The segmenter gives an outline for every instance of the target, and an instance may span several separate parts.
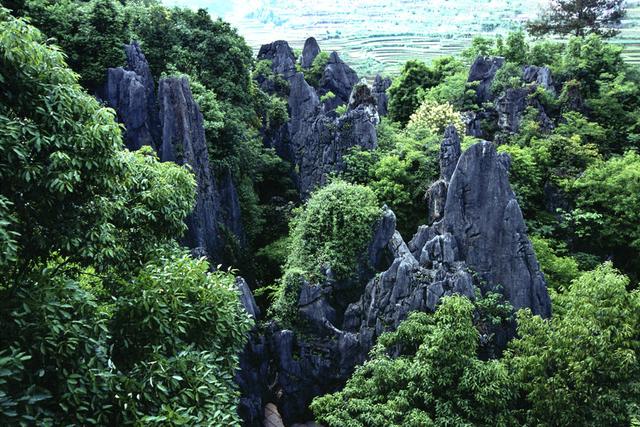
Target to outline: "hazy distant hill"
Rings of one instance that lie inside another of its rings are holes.
[[[256,50],[263,44],[278,39],[286,39],[295,48],[301,48],[307,36],[315,36],[324,50],[337,50],[356,68],[360,75],[371,75],[378,72],[393,74],[407,59],[418,58],[428,60],[436,56],[457,53],[466,47],[474,35],[488,35],[505,34],[520,27],[527,19],[535,16],[547,0],[406,0],[390,1],[368,0],[347,1],[343,0],[252,0],[239,2],[214,0],[163,0],[168,4],[207,8],[213,14],[221,17],[237,26],[250,45]],[[629,14],[619,41],[625,44],[627,57],[633,62],[640,63],[640,0],[628,1]]]

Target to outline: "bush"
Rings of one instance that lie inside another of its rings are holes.
[[[474,305],[464,296],[445,297],[435,314],[413,313],[401,324],[396,332],[383,334],[372,351],[372,359],[357,369],[343,390],[314,399],[311,408],[319,422],[331,427],[349,425],[357,426],[442,425],[464,425],[495,426],[507,425],[512,420],[508,410],[513,394],[508,371],[497,361],[481,361],[477,359],[479,335],[473,324]],[[396,353],[398,357],[390,357],[389,353]]]
[[[241,305],[233,274],[221,272],[208,272],[209,266],[204,260],[195,260],[179,252],[162,258],[146,266],[132,283],[127,285],[114,305],[110,325],[114,364],[125,374],[120,380],[118,394],[122,420],[134,420],[138,419],[176,421],[193,425],[211,421],[221,425],[239,421],[236,411],[239,396],[234,376],[239,364],[238,355],[244,346],[252,321]]]
[[[512,341],[506,360],[514,376],[514,383],[525,400],[516,412],[520,425],[579,425],[584,426],[629,425],[631,406],[640,400],[640,349],[638,345],[640,338],[640,293],[626,291],[629,280],[614,269],[609,262],[594,270],[583,274],[571,284],[565,293],[557,295],[554,302],[555,314],[549,321],[524,311],[518,316],[518,338]]]
[[[460,113],[455,111],[452,105],[448,103],[443,104],[439,104],[430,100],[426,100],[420,106],[411,116],[406,129],[413,130],[421,128],[425,128],[434,135],[443,135],[446,128],[450,125],[454,125],[460,137],[463,138],[466,132],[466,127],[461,117]]]
[[[41,33],[21,20],[9,18],[4,10],[0,8],[0,74],[3,80],[0,92],[0,126],[2,137],[0,148],[0,196],[3,200],[3,209],[9,213],[0,219],[11,232],[4,236],[15,249],[15,259],[22,264],[47,259],[53,251],[65,256],[87,255],[114,240],[113,230],[108,224],[105,210],[101,209],[99,196],[110,193],[119,186],[125,167],[117,158],[122,145],[119,127],[114,119],[113,112],[100,106],[96,99],[83,92],[77,82],[77,76],[67,68],[61,52],[44,44]]]
[[[337,180],[313,193],[304,207],[299,210],[292,222],[291,235],[291,250],[287,262],[287,269],[297,268],[305,272],[308,278],[319,278],[323,269],[330,268],[337,279],[345,279],[354,275],[358,258],[363,252],[372,235],[374,222],[382,215],[376,197],[372,190],[364,186],[351,184]]]
[[[328,101],[334,99],[336,95],[331,91],[328,92],[320,97],[320,101],[323,102]]]
[[[545,275],[545,278],[549,287],[557,291],[560,291],[568,287],[571,282],[578,277],[579,273],[578,261],[569,256],[561,256],[561,252],[553,247],[551,241],[538,236],[531,236],[531,240],[541,269]]]
[[[10,291],[1,292],[0,296],[5,303],[0,309],[0,323],[4,326],[0,339],[0,367],[13,371],[11,375],[0,374],[0,419],[3,424],[18,424],[59,425],[66,424],[91,425],[107,425],[112,414],[114,370],[109,366],[107,317],[101,312],[95,297],[71,278],[57,277],[45,274],[33,275],[12,297]]]
[[[329,59],[329,55],[327,52],[321,51],[314,59],[309,70],[305,72],[305,79],[310,86],[314,87],[318,87],[319,83]]]
[[[523,87],[523,71],[521,66],[513,63],[506,63],[497,71],[491,85],[491,92],[496,95],[499,95],[508,89]]]
[[[634,152],[629,152],[623,156],[617,156],[608,160],[593,163],[574,183],[572,189],[577,196],[576,209],[573,215],[577,234],[585,247],[602,256],[613,256],[615,261],[632,273],[637,275],[640,271],[637,255],[640,251],[640,209],[640,155]]]

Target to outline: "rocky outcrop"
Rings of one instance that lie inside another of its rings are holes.
[[[523,81],[528,84],[534,83],[537,85],[542,87],[547,90],[553,94],[555,94],[555,90],[551,70],[547,67],[541,67],[530,65],[523,67]]]
[[[322,109],[316,90],[305,81],[303,73],[298,73],[290,79],[290,91],[288,99],[290,114],[290,120],[288,124],[288,139],[290,150],[284,155],[298,167],[297,180],[301,196],[305,199],[312,190],[325,184],[329,173],[341,170],[344,166],[343,157],[349,149],[355,146],[371,149],[377,146],[376,128],[379,118],[370,89],[365,85],[359,85],[347,99],[352,98],[347,113],[339,117],[332,111],[326,112]]]
[[[481,105],[489,100],[491,96],[491,85],[497,72],[502,66],[504,63],[504,58],[498,57],[487,57],[479,56],[474,62],[471,67],[467,81],[470,83],[476,83],[476,101],[478,105]]]
[[[508,88],[501,96],[496,99],[495,107],[499,115],[498,122],[498,126],[503,130],[510,133],[514,133],[518,131],[521,122],[522,116],[528,104],[529,89],[525,88]]]
[[[476,92],[476,103],[483,108],[478,111],[466,111],[463,116],[469,135],[482,138],[488,137],[493,138],[496,133],[512,134],[518,132],[526,109],[533,106],[538,112],[537,118],[542,130],[549,131],[555,126],[548,116],[540,96],[536,94],[536,88],[541,87],[554,96],[556,92],[552,75],[549,68],[530,65],[522,67],[522,87],[510,88],[499,94],[491,93],[491,85],[497,72],[504,63],[504,59],[499,57],[478,57],[471,67],[468,79],[468,84],[474,84]]]
[[[296,74],[295,61],[295,56],[292,50],[286,41],[282,40],[278,40],[269,44],[262,45],[258,53],[257,58],[259,60],[267,60],[271,61],[271,68],[274,73],[282,76],[287,80],[291,78]]]
[[[226,238],[220,234],[223,228],[227,232],[226,236],[244,244],[244,235],[238,195],[231,173],[227,170],[221,173],[220,180],[216,178],[211,170],[202,114],[191,93],[188,82],[185,78],[167,78],[160,81],[156,99],[153,78],[148,64],[138,44],[134,42],[125,46],[127,68],[112,68],[107,71],[107,80],[101,95],[110,107],[115,108],[119,121],[125,125],[124,141],[128,149],[135,150],[146,144],[154,147],[161,161],[169,161],[181,164],[189,164],[196,177],[197,193],[196,206],[187,220],[188,229],[184,241],[196,254],[209,257],[215,263],[225,263],[223,249]]]
[[[493,144],[485,141],[472,146],[461,156],[449,186],[442,227],[444,232],[450,233],[456,240],[459,250],[460,258],[482,279],[481,287],[485,289],[500,289],[515,309],[529,307],[535,313],[548,318],[552,312],[545,281],[526,233],[526,226],[518,203],[508,181],[508,173]]]
[[[408,244],[396,230],[396,218],[388,208],[374,227],[370,244],[362,259],[371,269],[360,275],[362,279],[369,278],[364,288],[359,280],[349,286],[335,282],[330,276],[318,283],[302,282],[298,303],[299,325],[296,330],[283,330],[272,324],[268,336],[269,345],[264,354],[270,361],[269,378],[273,379],[263,403],[271,402],[276,404],[286,425],[312,418],[307,406],[315,396],[334,391],[343,385],[357,365],[363,362],[378,336],[385,331],[394,330],[412,311],[434,311],[442,297],[454,294],[475,298],[477,290],[501,292],[515,308],[528,307],[535,313],[547,318],[550,314],[550,302],[543,277],[535,257],[518,204],[508,182],[509,156],[498,155],[492,143],[479,142],[460,155],[460,139],[453,128],[447,130],[441,148],[441,182],[445,183],[443,212],[433,224],[420,227]],[[497,334],[504,337],[508,330]]]
[[[289,144],[288,148],[285,152],[285,159],[295,164],[300,164],[300,160],[304,154],[305,143],[309,138],[312,132],[312,126],[318,115],[320,102],[316,91],[305,81],[303,73],[298,73],[290,80],[290,91],[288,99],[289,111],[290,119],[287,126],[288,130],[288,140]]]
[[[454,126],[451,125],[446,128],[443,141],[440,148],[440,154],[439,158],[440,166],[440,178],[429,187],[425,195],[425,199],[427,203],[427,217],[429,226],[443,218],[448,186],[450,180],[457,165],[461,152],[461,145],[460,138]]]
[[[348,103],[350,95],[354,86],[359,80],[355,71],[348,66],[345,62],[341,60],[336,52],[331,52],[324,71],[319,83],[318,94],[321,96],[331,92],[336,96],[324,103],[327,110],[333,110],[339,105]]]
[[[321,114],[316,117],[311,127],[300,133],[305,138],[299,138],[297,147],[299,170],[299,187],[302,198],[306,198],[314,189],[325,184],[330,173],[343,170],[344,166],[343,156],[352,148],[358,146],[368,150],[374,149],[377,145],[376,127],[379,122],[379,117],[368,88],[364,86],[363,92],[369,93],[359,97],[355,95],[349,109],[344,115],[337,117],[335,113]]]
[[[220,259],[222,243],[218,228],[221,220],[220,205],[216,183],[210,167],[202,114],[193,98],[186,78],[165,78],[160,81],[159,89],[160,118],[162,130],[162,143],[158,150],[161,161],[171,161],[180,164],[189,164],[195,176],[198,190],[195,208],[187,219],[188,230],[184,240],[186,245],[210,256],[214,259]]]
[[[230,169],[227,168],[224,172],[220,173],[217,182],[217,192],[220,206],[221,218],[219,226],[223,227],[226,235],[234,239],[237,239],[237,243],[242,247],[246,245],[244,228],[242,220],[242,212],[241,212],[239,195]]]
[[[450,181],[456,167],[461,154],[461,144],[460,137],[457,132],[455,126],[450,125],[445,129],[444,138],[441,145],[439,160],[440,168],[440,178],[446,181]]]
[[[390,87],[392,82],[389,77],[382,78],[378,73],[375,78],[373,83],[372,90],[372,94],[376,101],[378,112],[381,116],[386,116],[388,111],[388,96],[386,92],[389,87]]]
[[[317,89],[308,84],[303,73],[295,71],[294,53],[285,41],[277,41],[261,47],[258,59],[270,60],[275,79],[286,79],[289,121],[277,129],[262,128],[263,141],[266,146],[274,148],[278,155],[292,164],[292,176],[297,184],[301,198],[305,198],[316,188],[325,184],[329,173],[340,171],[344,166],[343,156],[353,147],[359,146],[365,149],[373,149],[377,144],[376,127],[379,122],[376,96],[386,98],[383,87],[389,82],[380,80],[378,87],[383,91],[375,96],[366,83],[358,84],[358,75],[333,52],[330,56]],[[304,68],[311,63],[320,50],[314,38],[308,38],[300,60]],[[258,81],[267,92],[281,95],[268,80],[258,76]],[[340,116],[333,110],[340,104],[348,104],[347,113]],[[336,96],[320,101],[321,96],[330,92]]]
[[[521,88],[509,88],[495,100],[495,106],[498,116],[498,125],[501,130],[512,134],[519,131],[523,115],[528,107],[532,107],[538,111],[538,121],[542,130],[548,131],[553,129],[553,123],[547,115],[544,107],[535,95],[535,86],[530,86]]]
[[[315,38],[314,37],[310,37],[306,39],[302,52],[300,60],[300,64],[302,68],[306,69],[310,68],[314,60],[321,50]]]
[[[105,86],[101,95],[107,104],[116,111],[118,120],[125,125],[124,139],[126,147],[131,150],[136,150],[145,145],[156,147],[159,140],[159,124],[157,106],[154,91],[154,82],[147,62],[137,43],[125,45],[127,61],[126,69],[121,67],[108,69]]]

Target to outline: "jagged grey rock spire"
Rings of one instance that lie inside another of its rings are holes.
[[[146,145],[156,148],[159,142],[159,129],[158,110],[154,92],[154,82],[148,64],[137,42],[125,46],[127,61],[126,69],[121,67],[108,69],[105,86],[101,96],[106,102],[111,107],[116,111],[119,121],[125,125],[124,141],[127,148],[134,151]]]
[[[302,52],[300,60],[300,64],[302,68],[306,69],[310,68],[313,62],[316,57],[321,51],[320,47],[314,37],[310,37],[306,39]]]

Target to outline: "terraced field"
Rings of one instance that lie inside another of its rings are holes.
[[[302,48],[305,38],[315,36],[324,50],[337,50],[345,60],[354,65],[360,75],[371,76],[377,73],[394,74],[406,60],[417,58],[428,62],[435,57],[459,52],[469,45],[474,35],[496,36],[521,27],[526,20],[535,17],[548,0],[400,0],[396,1],[364,0],[254,0],[233,2],[216,0],[163,0],[168,4],[207,8],[214,15],[219,16],[235,25],[256,52],[262,44],[279,39],[285,39],[295,48]],[[629,12],[620,37],[614,41],[625,45],[625,54],[630,62],[640,64],[640,0],[633,0],[628,3]]]

